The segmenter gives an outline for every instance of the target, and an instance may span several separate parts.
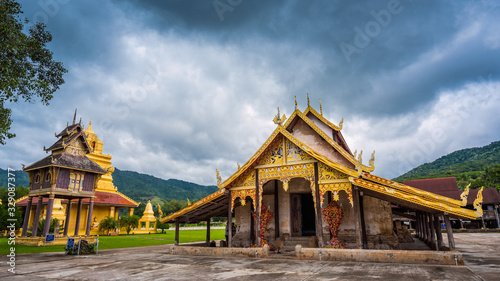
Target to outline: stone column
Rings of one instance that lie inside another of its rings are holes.
[[[322,210],[321,206],[320,197],[319,183],[318,168],[318,164],[316,161],[314,164],[314,183],[313,183],[315,187],[315,201],[316,211],[315,209],[316,217],[316,235],[318,242],[318,246],[319,248],[323,248],[323,242],[324,244],[323,237],[322,215],[321,209]]]
[[[87,221],[86,230],[86,234],[84,235],[89,236],[90,234],[90,230],[92,222],[92,217],[94,202],[94,198],[90,198],[89,206],[88,211]]]
[[[78,203],[76,219],[75,226],[75,230],[74,235],[77,236],[78,236],[79,232],[80,219],[82,206],[82,198],[79,198]]]
[[[109,210],[109,216],[110,218],[114,218],[115,216],[115,207],[113,206],[111,206]]]
[[[256,244],[259,248],[261,244],[260,233],[261,222],[260,221],[260,213],[261,209],[260,202],[260,198],[261,194],[259,192],[259,178],[258,169],[255,170],[256,196],[255,195],[256,200],[256,206],[255,215],[257,231]]]
[[[227,247],[230,248],[232,247],[232,211],[231,207],[232,203],[231,191],[230,189],[228,193],[229,199],[228,209],[227,224],[228,234],[227,245],[228,243]],[[240,200],[245,200],[245,198],[244,198]]]
[[[64,231],[63,235],[66,236],[68,235],[69,223],[70,223],[71,213],[71,199],[68,199],[68,203],[66,209],[66,217],[65,222]]]
[[[46,215],[44,228],[43,231],[43,236],[46,237],[49,231],[52,217],[53,206],[54,200],[54,196],[52,193],[50,196],[49,194],[49,198]]]
[[[448,240],[449,244],[449,249],[451,250],[455,250],[455,245],[451,223],[449,219],[448,213],[445,213],[443,216],[445,223],[447,231]]]
[[[32,235],[30,236],[35,237],[37,234],[37,229],[38,227],[40,214],[43,200],[43,197],[39,195],[37,205],[34,218],[33,225]]]
[[[121,208],[115,207],[114,219],[117,220],[118,220],[119,213],[119,209]],[[149,230],[149,225],[148,228]]]
[[[33,197],[29,196],[31,197],[28,197],[28,200],[25,213],[23,224],[23,227],[21,236],[24,237],[27,235],[27,230],[29,226],[29,222],[31,210],[32,202]]]
[[[363,244],[362,233],[361,216],[360,211],[359,194],[358,187],[356,186],[352,186],[352,191],[354,214],[355,224],[356,240],[356,244],[358,249],[362,249]]]
[[[279,201],[278,192],[279,194],[278,185],[278,181],[276,180],[274,180],[274,208],[275,226],[275,238],[277,238],[280,236],[279,221]]]

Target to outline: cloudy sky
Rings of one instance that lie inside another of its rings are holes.
[[[209,185],[215,184],[215,168],[219,169],[224,180],[257,150],[276,126],[272,121],[278,108],[288,116],[293,112],[295,95],[302,111],[307,107],[306,93],[310,93],[311,105],[319,110],[318,99],[322,100],[324,116],[336,124],[344,117],[343,134],[352,151],[364,149],[366,163],[371,151],[376,150],[375,174],[389,178],[395,177],[417,166],[459,149],[483,146],[500,139],[500,18],[500,4],[496,1],[255,1],[251,0],[169,1],[114,1],[22,0],[24,16],[31,21],[44,21],[54,38],[49,47],[69,71],[64,77],[66,82],[55,95],[49,106],[33,103],[7,104],[14,110],[12,131],[18,135],[0,148],[0,166],[20,169],[20,163],[29,164],[45,156],[42,148],[55,142],[54,134],[72,120],[75,107],[85,126],[92,118],[92,128],[104,143],[104,152],[113,155],[113,165],[120,169],[137,171],[166,179],[173,178]]]

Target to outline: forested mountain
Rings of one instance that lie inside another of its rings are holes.
[[[486,187],[496,187],[500,190],[500,140],[485,146],[459,150],[443,156],[432,162],[423,164],[392,180],[400,182],[405,180],[429,178],[452,177],[456,177],[460,187],[469,183],[472,183],[471,187],[475,188]]]
[[[148,199],[152,199],[157,198],[170,201],[174,199],[177,200],[186,200],[188,197],[192,203],[218,190],[216,186],[205,186],[179,180],[173,179],[165,180],[149,175],[130,171],[126,171],[115,169],[112,175],[114,184],[120,192],[137,201],[144,201]],[[26,187],[30,184],[27,173],[21,170],[14,171],[15,177],[15,182],[16,186],[22,185]],[[0,186],[4,185],[7,186],[8,174],[7,170],[0,169]]]

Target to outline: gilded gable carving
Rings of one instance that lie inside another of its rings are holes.
[[[263,165],[282,164],[283,162],[283,152],[282,137],[278,138],[277,138],[272,145],[268,147],[262,156],[261,160],[259,161],[259,165]]]
[[[344,179],[349,177],[347,175],[336,170],[320,162],[319,165],[319,180],[321,181],[339,179]]]
[[[255,171],[250,169],[238,178],[232,186],[236,187],[249,186],[255,186]]]
[[[306,153],[300,148],[296,145],[288,140],[286,140],[287,161],[290,162],[297,161],[314,160],[314,158],[310,156],[310,155]]]

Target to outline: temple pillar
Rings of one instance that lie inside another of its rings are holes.
[[[129,207],[128,210],[128,215],[131,216],[133,215],[134,209],[133,207]]]
[[[32,201],[33,197],[28,197],[28,201],[27,204],[24,218],[23,223],[23,227],[22,231],[21,236],[24,237],[27,235],[27,230],[29,226],[29,222],[31,210]]]
[[[115,216],[115,207],[113,206],[111,206],[109,210],[109,216],[110,218],[114,218]]]
[[[362,237],[363,249],[368,249],[367,240],[366,227],[364,213],[364,200],[363,191],[359,191],[359,197],[360,213],[361,223]]]
[[[52,193],[50,196],[49,194],[49,199],[46,211],[46,215],[44,227],[43,232],[43,237],[46,237],[50,229],[51,219],[52,219],[52,215],[54,200],[54,196]]]
[[[232,247],[232,213],[231,204],[232,206],[231,197],[231,190],[229,190],[228,197],[229,197],[229,201],[227,221],[227,230],[228,232],[227,247],[230,248]],[[246,199],[242,199],[240,200],[244,200]]]
[[[433,214],[429,214],[429,218],[430,234],[430,243],[431,249],[434,249],[436,244],[435,229],[434,220],[434,216]]]
[[[80,219],[82,206],[82,200],[80,197],[78,200],[77,215],[76,214],[75,230],[74,235],[77,236],[78,236],[79,232]]]
[[[115,207],[114,218],[116,220],[118,220],[119,213],[119,209],[121,208]],[[149,229],[149,226],[148,227]]]
[[[448,213],[445,213],[443,216],[445,223],[446,226],[448,239],[449,247],[450,250],[455,250],[455,245],[451,223],[449,219]]]
[[[279,223],[279,204],[278,191],[279,193],[278,186],[278,182],[276,179],[274,182],[274,205],[275,229],[275,238],[277,238],[280,236]]]
[[[209,246],[210,246],[210,228],[211,220],[210,217],[207,221],[207,226],[206,241],[206,245]]]
[[[318,246],[319,248],[323,248],[323,243],[322,218],[320,197],[319,182],[318,168],[318,164],[316,161],[314,164],[314,181],[315,191],[316,221],[316,235],[318,242]]]
[[[430,236],[428,224],[428,217],[427,213],[423,213],[423,219],[424,235],[424,241],[427,242],[429,241]]]
[[[416,237],[420,239],[421,238],[420,221],[420,213],[417,211],[415,211],[415,215],[416,227],[415,226]]]
[[[360,210],[359,195],[359,191],[357,186],[353,186],[352,189],[354,215],[355,223],[356,241],[356,245],[358,249],[362,249],[363,245],[362,232],[361,217]]]
[[[441,250],[441,249],[443,245],[443,241],[442,237],[440,220],[438,215],[437,214],[434,218],[434,226],[436,233],[436,249],[437,251]]]
[[[64,230],[63,235],[66,236],[68,235],[69,224],[71,215],[71,199],[68,199],[68,203],[66,209],[66,216]]]
[[[90,230],[92,222],[92,217],[94,202],[94,198],[90,198],[89,206],[88,211],[87,221],[86,228],[86,234],[84,235],[89,236],[90,234]]]
[[[259,248],[261,244],[260,233],[260,225],[261,227],[260,216],[261,207],[260,204],[260,198],[262,195],[259,191],[259,178],[258,169],[256,169],[255,172],[256,194],[255,199],[256,197],[256,204],[255,217],[257,229],[257,230],[256,244]]]
[[[37,231],[38,227],[40,214],[43,200],[43,197],[39,195],[37,205],[34,218],[33,225],[32,235],[30,236],[34,237],[37,235]]]
[[[180,221],[176,220],[175,225],[175,245],[179,245],[179,222]]]

